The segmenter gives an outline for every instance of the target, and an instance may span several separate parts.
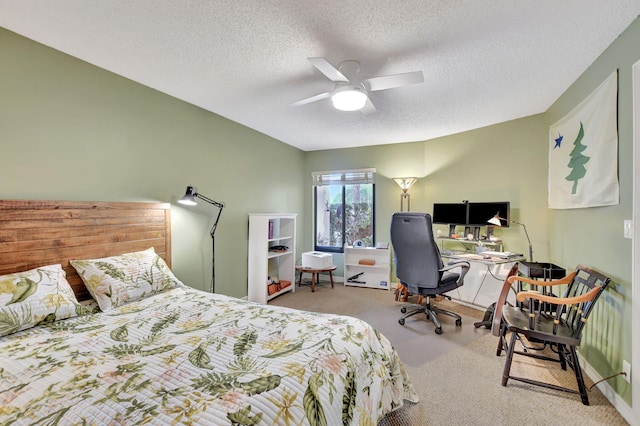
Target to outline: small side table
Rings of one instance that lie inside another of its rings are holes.
[[[332,273],[337,267],[334,265],[322,268],[317,268],[305,267],[301,265],[297,265],[295,268],[299,273],[298,286],[302,285],[301,284],[302,278],[303,273],[311,273],[312,277],[312,292],[315,292],[315,287],[316,281],[319,281],[319,273],[327,272],[329,275],[331,283],[331,287],[334,288],[334,283]]]

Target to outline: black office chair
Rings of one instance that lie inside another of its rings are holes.
[[[426,299],[426,305],[414,304],[404,305],[400,310],[404,314],[398,321],[403,326],[406,318],[419,313],[425,313],[427,318],[434,322],[436,334],[442,334],[442,329],[438,314],[442,314],[454,317],[456,326],[462,326],[462,319],[457,313],[438,308],[431,303],[431,298],[443,294],[463,285],[463,280],[470,267],[469,261],[460,261],[444,265],[437,245],[433,236],[431,216],[426,213],[404,212],[393,213],[390,231],[396,268],[396,275],[402,284],[406,286],[411,294],[423,295]],[[459,272],[451,271],[459,268]]]

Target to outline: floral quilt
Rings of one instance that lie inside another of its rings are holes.
[[[118,425],[170,424],[247,425],[374,425],[387,413],[401,406],[404,399],[417,403],[417,397],[398,356],[387,339],[366,323],[351,317],[314,313],[253,303],[225,296],[206,293],[186,287],[179,287],[109,310],[45,324],[0,338],[0,424],[47,425],[111,424]]]

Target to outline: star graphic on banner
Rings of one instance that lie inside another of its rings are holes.
[[[555,148],[559,148],[561,147],[562,139],[563,141],[563,136],[559,134],[558,138],[555,139],[555,143],[554,150]]]

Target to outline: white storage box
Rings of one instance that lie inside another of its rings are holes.
[[[332,260],[332,254],[314,251],[312,252],[307,252],[302,254],[302,266],[307,268],[311,268],[318,269],[330,267],[333,265]]]

